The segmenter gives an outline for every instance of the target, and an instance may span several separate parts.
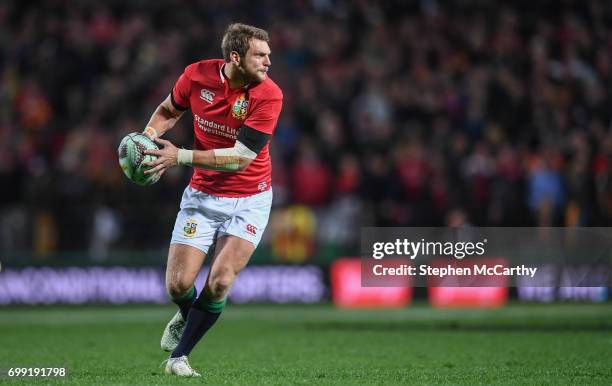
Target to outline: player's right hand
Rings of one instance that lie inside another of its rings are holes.
[[[155,155],[158,158],[153,161],[142,164],[149,167],[151,168],[145,171],[146,174],[157,173],[162,173],[166,170],[178,164],[178,148],[171,143],[170,141],[158,138],[153,139],[161,148],[158,150],[151,149],[145,151],[145,154]]]

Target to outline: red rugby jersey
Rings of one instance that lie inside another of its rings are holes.
[[[263,82],[249,85],[238,89],[230,89],[228,80],[222,72],[224,60],[220,59],[200,61],[187,66],[172,90],[173,101],[182,107],[191,109],[194,117],[194,150],[206,150],[233,147],[240,127],[244,124],[256,130],[272,135],[281,111],[283,95],[281,89],[267,76]],[[195,168],[189,185],[195,189],[218,196],[235,197],[244,197],[268,190],[271,185],[271,162],[268,143],[245,170],[237,172],[223,172],[199,168]]]

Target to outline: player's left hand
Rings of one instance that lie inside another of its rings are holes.
[[[165,171],[165,170],[177,165],[178,152],[178,148],[173,145],[170,141],[159,138],[155,138],[154,141],[160,146],[160,150],[146,150],[145,153],[159,157],[153,161],[144,163],[142,164],[151,168],[145,171],[145,174],[160,173],[160,177]]]

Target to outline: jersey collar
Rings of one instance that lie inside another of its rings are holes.
[[[225,77],[223,71],[225,67],[225,63],[223,63],[222,66],[220,66],[219,74],[221,82],[221,83],[225,83]]]
[[[226,63],[223,63],[221,67],[220,65],[219,74],[222,85],[223,83],[224,85],[226,77],[224,73],[224,70]],[[253,82],[251,82],[242,87],[242,89],[246,91],[247,90],[253,85]],[[227,88],[229,89],[229,84],[228,82]]]

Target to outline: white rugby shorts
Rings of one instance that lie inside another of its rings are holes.
[[[171,244],[186,244],[201,250],[206,254],[218,236],[227,235],[236,236],[251,242],[256,248],[260,240],[268,222],[273,196],[272,189],[248,197],[221,197],[199,191],[188,185],[183,194],[172,235]]]

